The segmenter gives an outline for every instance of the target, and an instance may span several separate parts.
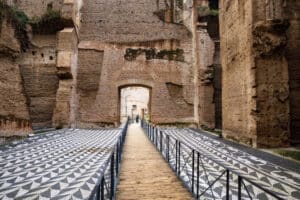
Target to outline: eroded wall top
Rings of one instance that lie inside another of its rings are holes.
[[[81,11],[82,17],[81,21],[82,25],[80,32],[81,40],[95,40],[105,42],[118,42],[122,43],[135,42],[160,40],[173,39],[183,39],[191,36],[189,31],[184,25],[166,22],[162,19],[168,14],[166,10],[170,5],[170,1],[163,1],[159,0],[157,1],[141,0],[137,1],[103,0],[93,0],[88,2],[84,3]]]

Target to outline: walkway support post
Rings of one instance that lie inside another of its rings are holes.
[[[194,158],[195,160],[194,151],[195,151],[193,148],[192,153],[192,192],[194,195]]]
[[[241,176],[238,176],[238,200],[239,200],[243,199],[241,197],[241,188],[242,180]]]
[[[230,182],[229,183],[230,176],[230,172],[227,168],[226,173],[226,200],[229,200],[229,190],[230,184],[229,186]]]
[[[114,196],[114,190],[115,186],[114,179],[114,154],[113,152],[111,159],[111,183],[110,187],[111,185],[110,191],[111,189],[110,194],[110,200],[113,200]]]

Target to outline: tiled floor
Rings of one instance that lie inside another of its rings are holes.
[[[34,136],[24,141],[16,142],[14,144],[5,146],[0,149],[0,199],[87,199],[91,194],[103,170],[103,164],[106,163],[111,153],[112,149],[121,133],[121,129],[103,130],[92,130],[64,129],[66,130],[55,131],[45,134]]]
[[[212,182],[225,169],[215,163],[219,163],[236,172],[256,183],[273,192],[284,199],[300,199],[300,173],[285,168],[269,162],[269,160],[260,158],[238,148],[232,146],[221,141],[216,140],[203,134],[196,132],[190,129],[164,129],[164,132],[183,142],[183,144],[187,144],[195,149],[205,156],[212,159],[212,161],[203,157],[201,161],[203,162],[204,169],[200,172],[204,174],[202,184],[203,189],[207,187],[209,181]],[[209,190],[206,192],[212,197],[223,199],[225,194],[225,183],[227,182],[221,180],[213,186],[215,191]],[[251,194],[253,199],[273,199],[257,188],[251,185],[246,183],[248,189]],[[185,160],[181,160],[183,166],[185,163],[190,174],[191,168],[191,158],[189,150],[185,150],[182,148],[182,152],[185,156]],[[235,190],[236,189],[237,181],[237,177],[231,177],[231,184]],[[231,199],[235,199],[237,191],[231,191]],[[245,195],[244,199],[248,199]]]

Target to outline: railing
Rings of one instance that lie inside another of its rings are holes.
[[[155,127],[143,120],[142,121],[141,125],[149,138],[172,168],[176,174],[183,182],[188,189],[196,199],[239,199],[237,200],[246,199],[276,199],[283,200],[283,198],[279,196],[281,194],[269,190],[258,184],[248,178],[216,161],[212,158],[194,149],[194,148],[171,135],[168,134],[156,127]]]
[[[123,148],[125,140],[129,122],[128,119],[122,130],[121,136],[119,138],[115,146],[113,147],[112,152],[106,162],[101,168],[100,170],[101,176],[96,185],[89,199],[92,200],[104,200],[108,199],[112,200],[115,199],[116,189],[118,178],[120,171],[120,166],[123,153]]]

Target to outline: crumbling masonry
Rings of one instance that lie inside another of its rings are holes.
[[[300,2],[295,0],[202,0],[159,0],[155,1],[143,0],[124,1],[114,0],[93,0],[89,1],[75,0],[8,0],[0,0],[0,137],[21,136],[27,135],[34,130],[49,127],[59,128],[70,127],[91,128],[117,126],[120,121],[120,88],[127,86],[143,86],[151,89],[151,122],[159,125],[182,124],[210,129],[221,129],[225,138],[233,140],[255,147],[265,147],[286,146],[300,141],[300,66],[300,25],[299,20]]]

